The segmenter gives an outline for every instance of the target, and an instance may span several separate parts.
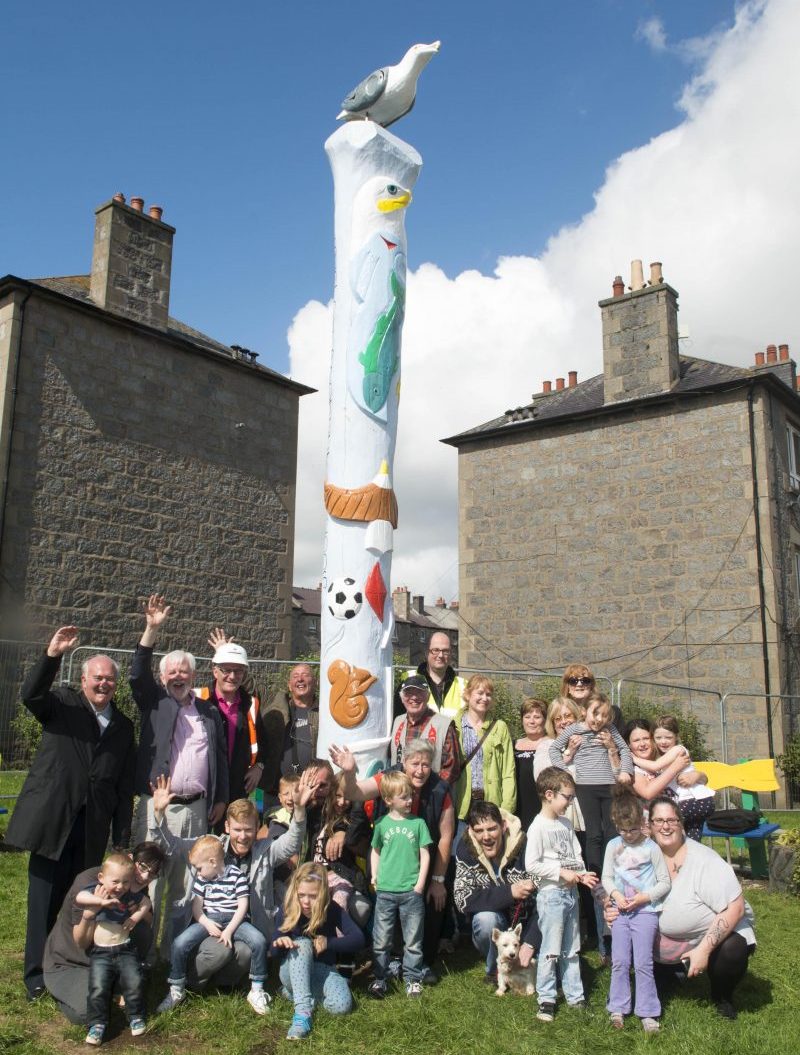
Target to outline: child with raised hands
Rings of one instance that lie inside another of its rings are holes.
[[[343,909],[330,899],[326,868],[319,863],[309,862],[298,867],[291,877],[284,901],[276,922],[278,936],[272,942],[273,954],[281,956],[280,977],[285,994],[294,1003],[294,1014],[286,1039],[295,1040],[306,1038],[312,1029],[312,1013],[315,1003],[321,1003],[323,1008],[333,1014],[345,1014],[352,1009],[352,998],[347,980],[338,973],[335,966],[337,955],[351,956],[364,945],[364,935]]]
[[[630,789],[616,789],[612,810],[612,818],[619,834],[607,845],[602,876],[603,887],[619,912],[612,925],[612,961],[611,984],[607,1005],[613,1027],[622,1030],[625,1015],[631,1013],[630,967],[634,966],[636,994],[634,1013],[640,1018],[645,1032],[658,1032],[661,1007],[654,979],[653,950],[658,928],[660,907],[671,886],[668,869],[661,850],[647,834],[642,804]]]
[[[89,1029],[84,1042],[93,1046],[101,1045],[107,1026],[114,985],[117,980],[125,1002],[125,1011],[133,1037],[145,1033],[144,1006],[144,979],[137,948],[131,938],[132,929],[151,911],[151,904],[145,889],[131,890],[135,866],[131,857],[121,852],[113,852],[106,857],[98,874],[98,883],[78,892],[74,903],[83,909],[84,921],[93,921],[92,943],[87,950],[89,965],[89,989],[87,1003],[87,1020]]]

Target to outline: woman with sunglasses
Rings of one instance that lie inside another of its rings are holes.
[[[589,700],[597,691],[596,680],[590,668],[584,664],[577,663],[568,665],[563,673],[560,695],[562,697],[568,697],[576,702],[583,712],[585,711]],[[615,703],[612,707],[612,723],[624,738],[626,730],[625,723],[620,709]]]
[[[101,866],[97,865],[77,875],[66,896],[54,926],[47,939],[43,960],[45,985],[62,1014],[73,1024],[85,1026],[89,979],[89,961],[85,951],[93,939],[94,923],[84,919],[84,912],[75,906],[75,898],[79,891],[96,883]],[[152,842],[141,842],[133,851],[134,871],[130,889],[135,892],[145,889],[158,875],[166,856],[162,848]],[[146,918],[132,931],[132,937],[143,958],[152,941],[151,917]]]
[[[682,813],[678,805],[666,796],[658,796],[650,802],[650,830],[666,861],[671,881],[671,890],[663,902],[654,954],[656,963],[683,966],[689,978],[708,973],[712,1000],[719,1015],[730,1020],[737,1016],[732,1002],[734,990],[746,974],[749,958],[756,946],[752,911],[742,895],[742,889],[731,867],[712,849],[686,837]],[[618,911],[612,904],[606,908],[606,919],[612,923]]]

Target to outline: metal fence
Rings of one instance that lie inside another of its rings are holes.
[[[653,682],[634,679],[619,679],[616,688],[616,701],[629,718],[633,716],[639,704],[645,717],[650,710],[679,715],[690,715],[698,722],[710,758],[728,761],[728,739],[725,710],[722,693],[710,690],[701,690],[689,685]]]
[[[742,757],[753,757],[747,747],[739,751],[737,741],[742,740],[746,744],[752,737],[752,729],[763,724],[767,737],[766,750],[758,754],[773,756],[780,753],[782,744],[786,744],[792,737],[800,733],[800,696],[781,694],[728,693],[722,698],[729,730],[729,738],[732,742],[731,760],[735,761]],[[790,809],[800,802],[800,783],[795,780],[785,779],[787,805]],[[775,792],[771,796],[773,807],[775,803]],[[775,737],[780,730],[780,738]]]

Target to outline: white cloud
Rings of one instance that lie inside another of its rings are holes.
[[[667,49],[667,38],[663,23],[659,17],[655,16],[639,23],[635,35],[637,39],[644,40],[653,51],[657,53],[665,52]]]
[[[630,259],[663,260],[665,279],[681,292],[681,324],[688,324],[692,335],[683,352],[738,364],[753,363],[753,353],[771,343],[797,341],[794,251],[800,240],[800,214],[795,205],[800,176],[800,75],[793,50],[800,31],[800,5],[791,0],[742,5],[733,28],[718,38],[682,99],[685,116],[681,125],[617,159],[609,168],[592,210],[579,223],[554,234],[541,258],[500,258],[491,277],[471,270],[450,279],[432,262],[410,274],[403,351],[402,396],[394,481],[400,506],[392,579],[429,598],[457,596],[457,454],[439,439],[476,425],[528,401],[544,380],[578,369],[580,381],[603,369],[598,300],[610,295],[613,275],[627,276]],[[327,430],[327,376],[330,335],[330,308],[313,301],[298,312],[289,335],[293,375],[319,387],[321,394],[301,400],[295,583],[309,585],[319,580],[324,522],[321,497]]]

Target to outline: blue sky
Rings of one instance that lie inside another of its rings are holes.
[[[4,164],[0,166],[0,271],[28,277],[89,271],[94,207],[118,191],[165,206],[164,220],[176,226],[171,313],[219,339],[258,350],[264,363],[285,372],[289,367],[286,332],[295,313],[310,299],[326,301],[333,291],[332,189],[322,142],[334,129],[340,99],[375,66],[396,62],[411,42],[442,39],[442,50],[423,74],[417,108],[395,130],[419,149],[426,161],[409,222],[410,265],[433,261],[450,277],[472,267],[489,274],[501,255],[539,255],[550,236],[588,211],[610,161],[680,122],[676,103],[691,70],[686,48],[652,48],[640,28],[657,16],[671,39],[686,41],[731,25],[735,6],[728,0],[518,0],[489,4],[482,0],[411,0],[395,7],[363,2],[241,2],[222,6],[202,0],[118,7],[88,0],[76,5],[35,1],[6,7],[3,17]]]
[[[32,277],[89,271],[95,207],[118,191],[164,207],[164,220],[176,227],[171,313],[218,339],[251,347],[267,364],[319,389],[301,401],[294,582],[308,587],[320,579],[333,263],[332,183],[323,144],[334,129],[341,99],[376,66],[397,62],[411,43],[442,40],[442,49],[423,73],[415,111],[391,129],[418,149],[425,163],[407,219],[410,269],[402,359],[402,394],[393,480],[400,507],[392,580],[430,598],[459,596],[457,454],[440,440],[526,403],[543,382],[577,369],[580,381],[602,370],[598,299],[610,295],[612,278],[636,258],[663,261],[665,278],[680,292],[682,353],[744,365],[769,343],[789,342],[797,359],[796,248],[800,241],[800,85],[798,0],[410,0],[402,4],[242,1],[223,8],[206,0],[120,8],[87,0],[75,5],[33,1],[4,10],[1,82],[5,101],[0,178],[0,272]]]

